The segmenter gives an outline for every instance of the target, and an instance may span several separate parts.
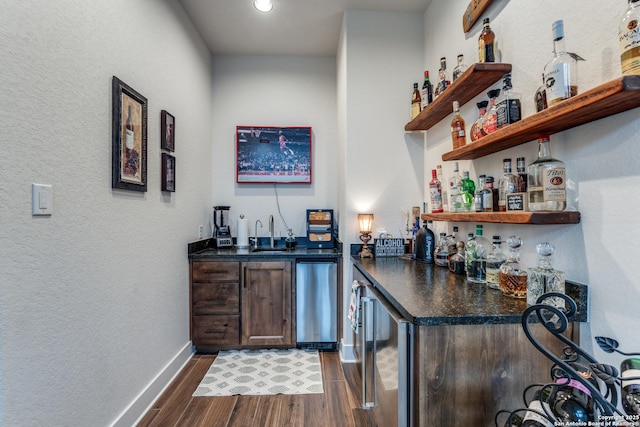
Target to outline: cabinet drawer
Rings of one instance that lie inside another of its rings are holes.
[[[239,345],[240,339],[239,327],[240,327],[239,315],[233,315],[231,316],[197,316],[193,317],[193,332],[192,341],[194,345]]]
[[[239,282],[232,283],[192,283],[192,307],[193,315],[240,313]]]
[[[239,262],[223,262],[201,261],[194,261],[191,266],[192,270],[192,277],[193,281],[228,281],[239,280]]]

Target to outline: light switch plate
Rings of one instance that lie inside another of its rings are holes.
[[[52,215],[52,186],[43,184],[37,184],[33,183],[32,186],[32,216]]]

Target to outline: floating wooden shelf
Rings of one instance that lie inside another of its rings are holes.
[[[421,214],[422,220],[457,222],[501,223],[514,224],[535,224],[539,225],[546,224],[578,224],[580,221],[580,212],[574,211],[565,211],[561,212],[479,212],[449,213]]]
[[[511,64],[497,63],[475,63],[468,68],[463,74],[444,91],[414,119],[405,125],[405,130],[410,131],[427,130],[439,122],[453,112],[452,105],[453,101],[458,101],[461,106],[473,98],[488,87],[503,77],[506,73],[510,72],[512,68]]]
[[[531,141],[536,140],[541,133],[553,134],[606,117],[620,113],[640,106],[640,75],[621,77],[596,87],[501,129],[476,141],[442,155],[443,161],[476,159],[494,153]]]

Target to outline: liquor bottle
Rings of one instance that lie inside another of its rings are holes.
[[[414,83],[413,86],[413,90],[411,104],[411,120],[415,119],[417,117],[421,110],[421,97],[420,92],[418,88],[418,83]]]
[[[485,135],[482,125],[483,124],[483,120],[487,110],[488,101],[485,100],[477,103],[476,105],[479,111],[479,116],[473,124],[470,133],[470,137],[471,141],[475,141],[479,139]]]
[[[496,99],[500,93],[500,89],[495,89],[488,92],[487,91],[487,95],[490,99],[488,108],[486,113],[483,118],[482,128],[485,135],[495,132],[497,129],[497,114]]]
[[[478,44],[479,62],[495,62],[496,52],[497,51],[496,44],[496,38],[494,33],[490,26],[490,19],[486,17],[483,21],[483,29],[478,39]]]
[[[525,159],[524,157],[517,157],[517,175],[518,179],[517,192],[526,193],[528,181],[528,177],[526,172]]]
[[[628,8],[619,25],[619,44],[621,57],[622,75],[640,75],[640,29],[638,28],[640,24],[640,0],[629,0],[628,4]]]
[[[464,63],[464,56],[460,53],[457,57],[457,64],[453,71],[452,76],[452,81],[454,82],[466,71],[468,67]]]
[[[527,272],[520,264],[520,248],[522,244],[522,239],[517,236],[512,236],[506,241],[510,251],[506,262],[500,267],[499,278],[499,285],[501,290],[504,295],[516,298],[526,298],[527,290]]]
[[[517,192],[517,177],[511,173],[511,160],[512,159],[508,158],[503,160],[503,174],[500,178],[498,188],[499,191],[498,208],[499,211],[506,211],[506,195]]]
[[[430,81],[429,75],[429,71],[425,69],[424,74],[424,81],[422,86],[421,95],[421,109],[423,109],[429,104],[433,102],[433,87]]]
[[[128,110],[127,117],[125,125],[125,146],[127,150],[134,150],[134,140],[135,142],[134,133],[134,127],[132,119],[132,114],[131,105],[129,105]]]
[[[441,186],[442,206],[444,211],[448,211],[448,196],[447,187],[448,187],[447,183],[443,179],[442,165],[438,164],[436,167],[437,175],[438,180],[441,182]]]
[[[454,225],[452,233],[449,237],[450,237],[449,242],[449,249],[448,249],[450,256],[451,256],[456,253],[458,240],[457,234],[458,232],[458,227]]]
[[[508,73],[503,76],[503,86],[500,99],[496,101],[497,107],[497,127],[500,128],[521,120],[521,94],[512,91],[511,74]]]
[[[448,267],[450,255],[449,251],[450,241],[450,236],[447,236],[445,232],[440,232],[438,241],[434,253],[435,265],[443,267]]]
[[[442,57],[440,60],[440,67],[438,75],[438,81],[435,92],[434,96],[436,97],[444,91],[451,83],[448,79],[447,75],[446,66],[446,58]]]
[[[538,158],[528,166],[528,186],[527,190],[528,198],[528,210],[533,212],[554,211],[563,211],[566,206],[566,172],[564,163],[552,157],[549,148],[549,135],[540,135],[538,139],[539,146],[538,153]]]
[[[453,148],[454,149],[460,148],[466,144],[466,136],[465,123],[464,119],[460,116],[459,105],[458,101],[453,101],[453,106],[454,116],[451,122],[451,133]]]
[[[498,235],[493,235],[493,244],[490,251],[487,256],[486,265],[486,278],[487,286],[492,289],[500,290],[499,281],[499,277],[500,267],[506,262],[507,258],[503,252],[501,246],[501,237]]]
[[[431,205],[431,213],[443,213],[442,201],[442,197],[441,184],[437,177],[437,173],[436,169],[432,169],[432,179],[429,184],[430,195]]]
[[[565,50],[564,41],[564,37],[563,20],[553,22],[552,29],[554,46],[553,57],[544,67],[544,72],[546,96],[548,107],[562,101],[578,94],[578,75],[577,62],[575,58]]]
[[[627,415],[640,415],[640,358],[630,358],[625,360],[621,363],[620,370],[620,377],[624,379],[627,378],[637,378],[635,379],[623,380],[621,384],[621,389],[622,405]]]
[[[494,189],[494,177],[488,175],[485,180],[485,187],[482,191],[482,197],[483,199],[482,204],[484,212],[497,211],[498,209],[497,203],[498,201],[498,193],[496,189]]]
[[[552,412],[559,422],[555,425],[587,425],[596,421],[596,413],[594,401],[588,388],[578,381],[570,378],[559,378],[556,382],[556,386],[549,399],[549,404]],[[580,376],[591,383],[597,390],[599,386],[594,378],[595,376],[587,367],[575,362],[571,362],[570,364]]]
[[[462,181],[462,193],[464,209],[467,212],[472,211],[475,191],[475,185],[474,181],[469,178],[469,172],[464,170]]]
[[[434,259],[435,237],[433,232],[428,226],[429,221],[423,221],[423,227],[416,233],[416,260],[421,261],[428,263],[434,263]]]
[[[482,174],[479,177],[479,184],[474,194],[473,205],[473,210],[476,212],[484,212],[483,201],[483,190],[485,190],[486,175]]]
[[[467,243],[465,253],[465,266],[467,274],[467,279],[469,282],[485,284],[486,282],[486,258],[490,245],[489,241],[483,237],[483,226],[479,224],[476,227],[476,233]]]
[[[449,260],[449,271],[457,275],[465,275],[465,243],[461,241],[456,243],[456,253],[452,255]]]
[[[534,96],[534,100],[536,108],[536,112],[539,112],[547,108],[547,104],[546,91],[545,84],[544,73],[542,73],[542,84],[536,91]]]
[[[449,180],[449,212],[463,212],[464,208],[463,200],[461,192],[462,190],[462,179],[459,174],[458,162],[454,162],[454,174]]]
[[[522,422],[521,427],[554,427],[556,425],[556,420],[553,416],[548,401],[550,393],[550,389],[545,389],[544,393],[537,389],[533,399],[532,399],[527,406],[527,411],[524,415]]]
[[[552,244],[544,242],[537,245],[536,250],[539,255],[538,266],[535,268],[529,269],[527,289],[527,303],[530,305],[535,305],[538,298],[545,293],[552,292],[565,293],[565,273],[561,271],[553,269],[550,259],[555,251],[555,247]],[[548,304],[560,308],[564,308],[565,304],[564,299],[557,297],[544,300],[544,304]]]

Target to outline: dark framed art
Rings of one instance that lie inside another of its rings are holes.
[[[147,99],[113,75],[112,84],[112,188],[146,192],[147,188]]]
[[[169,113],[165,110],[161,110],[161,149],[166,150],[172,152],[175,150],[175,120],[174,116]]]
[[[162,153],[162,178],[161,176],[162,185],[161,190],[164,191],[175,192],[175,164],[176,160],[174,156],[166,153]]]
[[[295,184],[312,184],[312,127],[275,127],[253,126],[236,126],[236,183],[272,183]]]

